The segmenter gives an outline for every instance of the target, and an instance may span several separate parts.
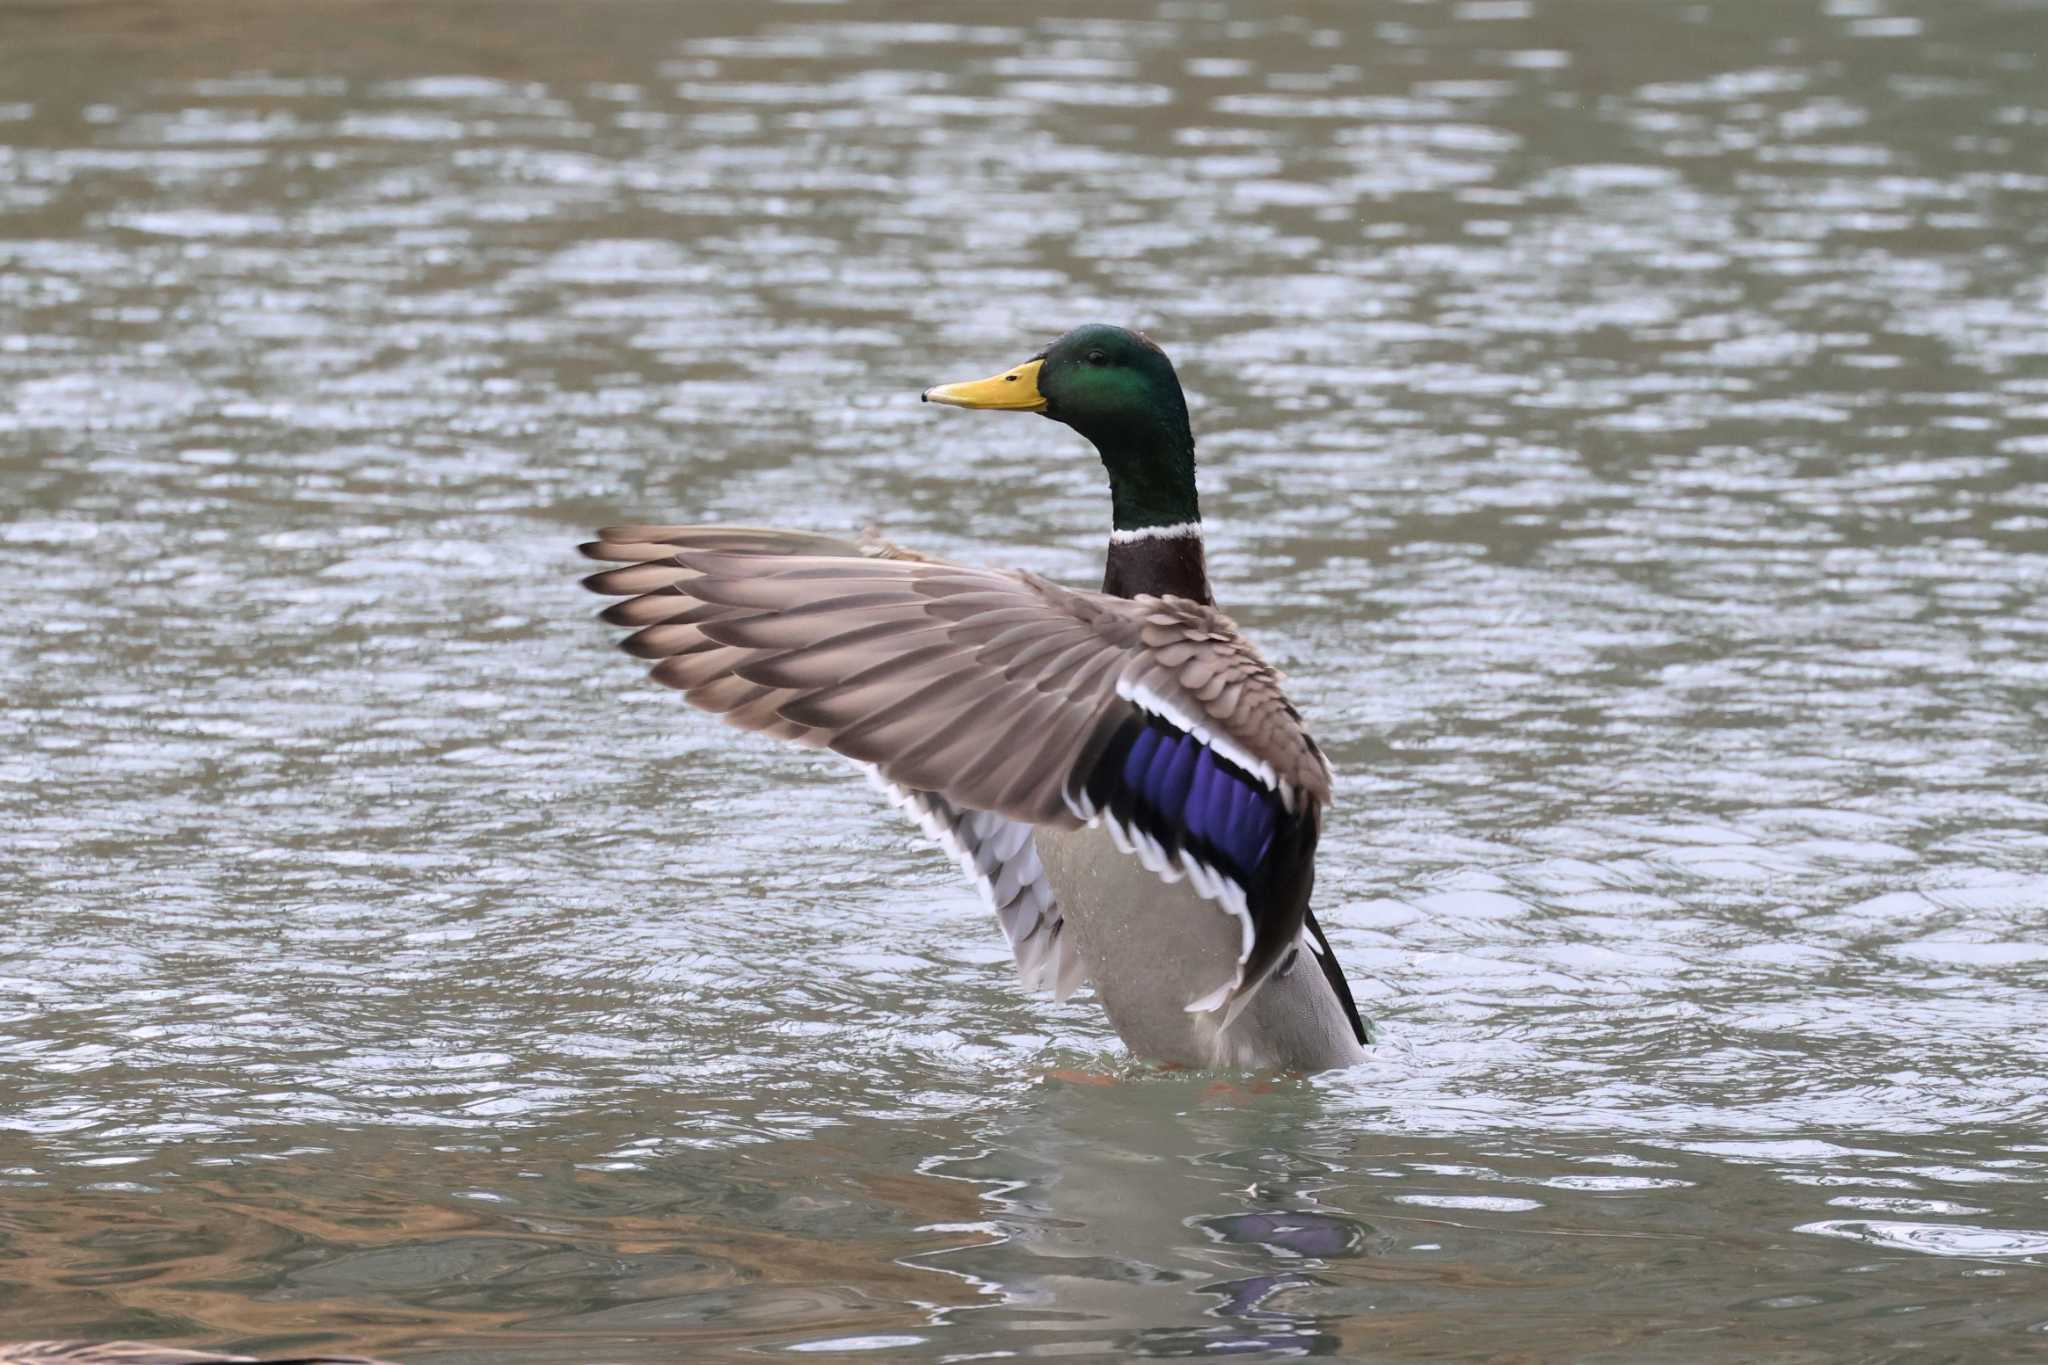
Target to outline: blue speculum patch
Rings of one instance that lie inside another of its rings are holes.
[[[1270,845],[1281,813],[1278,796],[1254,777],[1162,718],[1148,716],[1127,723],[1100,759],[1086,784],[1090,798],[1125,824],[1146,831],[1169,852],[1182,848],[1246,888]]]

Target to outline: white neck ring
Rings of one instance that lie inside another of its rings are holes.
[[[1202,522],[1191,521],[1159,526],[1112,530],[1110,534],[1110,544],[1124,544],[1160,539],[1199,538],[1202,533]]]

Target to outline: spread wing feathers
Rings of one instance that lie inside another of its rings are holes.
[[[624,527],[605,532],[585,553],[626,565],[585,579],[592,590],[628,597],[603,615],[636,631],[624,643],[630,653],[659,660],[652,674],[733,723],[833,750],[874,768],[891,787],[940,796],[954,812],[984,812],[1014,823],[1072,828],[1101,818],[1118,844],[1167,881],[1182,878],[1241,920],[1244,941],[1235,976],[1189,1009],[1229,1007],[1226,1023],[1301,932],[1330,771],[1271,669],[1221,612],[1178,598],[1121,598],[1063,588],[1037,576],[880,555],[848,541],[758,528]]]
[[[883,539],[871,529],[858,541],[802,531],[737,525],[701,526],[622,525],[601,529],[599,539],[580,547],[589,558],[633,565],[588,579],[599,592],[633,595],[601,614],[612,624],[638,628],[620,643],[627,652],[657,662],[652,677],[683,692],[692,705],[722,715],[730,724],[820,748],[824,737],[779,715],[779,707],[793,695],[745,681],[732,670],[747,652],[717,644],[700,630],[704,623],[747,612],[701,602],[680,585],[696,574],[674,559],[680,547],[738,554],[917,559],[922,556]]]
[[[954,857],[994,910],[1013,951],[1021,978],[1028,989],[1051,990],[1057,999],[1066,1000],[1087,981],[1085,968],[1065,923],[1031,838],[1033,826],[986,811],[961,810],[935,792],[907,790],[888,782],[872,765],[864,765],[873,783]]]

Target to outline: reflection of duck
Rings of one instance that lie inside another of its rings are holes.
[[[1257,1246],[1287,1255],[1316,1259],[1335,1259],[1359,1254],[1368,1233],[1364,1225],[1352,1219],[1304,1209],[1278,1212],[1254,1212],[1195,1219],[1196,1224],[1222,1243]]]
[[[987,380],[928,389],[925,399],[958,407],[1035,411],[1070,425],[1094,444],[1109,474],[1113,522],[1102,593],[1072,591],[1031,574],[964,568],[887,546],[756,527],[610,527],[585,553],[627,566],[591,576],[593,590],[627,597],[604,616],[637,629],[624,647],[657,663],[652,675],[737,725],[839,752],[865,765],[896,802],[953,852],[995,906],[1026,982],[1065,995],[1092,979],[1113,1025],[1134,1053],[1171,1064],[1323,1069],[1359,1061],[1367,1032],[1309,903],[1330,770],[1273,671],[1214,605],[1206,575],[1186,404],[1171,362],[1147,337],[1097,324],[1072,331],[1025,364]]]
[[[1333,1266],[1390,1249],[1390,1241],[1371,1227],[1317,1201],[1333,1175],[1324,1162],[1271,1148],[1273,1133],[1319,1133],[1332,1118],[1311,1086],[1282,1086],[1252,1105],[1213,1106],[1196,1078],[1159,1077],[1116,1088],[1049,1086],[1033,1089],[1018,1105],[977,1119],[952,1154],[920,1161],[920,1172],[980,1188],[980,1218],[948,1220],[983,1235],[957,1246],[904,1259],[978,1288],[982,1302],[945,1309],[940,1320],[981,1340],[1003,1340],[1020,1357],[1111,1359],[1267,1354],[1258,1358],[1342,1355],[1343,1320],[1329,1315]]]
[[[1237,1325],[1206,1329],[1196,1334],[1181,1334],[1206,1353],[1219,1354],[1269,1347],[1304,1356],[1333,1354],[1338,1344],[1317,1318],[1270,1306],[1268,1301],[1288,1290],[1317,1287],[1323,1280],[1297,1272],[1260,1274],[1204,1285],[1199,1292],[1217,1297],[1214,1314]],[[1267,1252],[1316,1264],[1360,1255],[1367,1241],[1367,1228],[1353,1219],[1305,1209],[1276,1212],[1252,1212],[1197,1218],[1190,1222],[1224,1245],[1255,1246]]]
[[[1270,1353],[1295,1357],[1333,1356],[1341,1344],[1338,1337],[1325,1329],[1319,1319],[1267,1306],[1267,1301],[1286,1291],[1319,1285],[1315,1278],[1297,1274],[1257,1275],[1253,1277],[1201,1286],[1199,1292],[1219,1299],[1211,1314],[1225,1321],[1215,1325],[1189,1328],[1147,1329],[1134,1334],[1129,1350],[1140,1357],[1205,1357]]]
[[[0,1365],[208,1365],[221,1362],[254,1362],[258,1365],[391,1365],[366,1357],[319,1354],[261,1358],[186,1350],[133,1341],[96,1342],[54,1340],[0,1344]]]

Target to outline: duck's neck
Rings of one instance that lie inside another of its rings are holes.
[[[1206,570],[1199,503],[1195,483],[1194,444],[1183,407],[1151,415],[1153,419],[1112,433],[1090,433],[1110,477],[1113,528],[1106,556],[1103,591],[1119,596],[1168,595],[1214,604]]]
[[[1213,605],[1213,597],[1207,576],[1201,524],[1198,519],[1169,525],[1113,530],[1106,554],[1103,592],[1127,598],[1142,594],[1171,595]]]

